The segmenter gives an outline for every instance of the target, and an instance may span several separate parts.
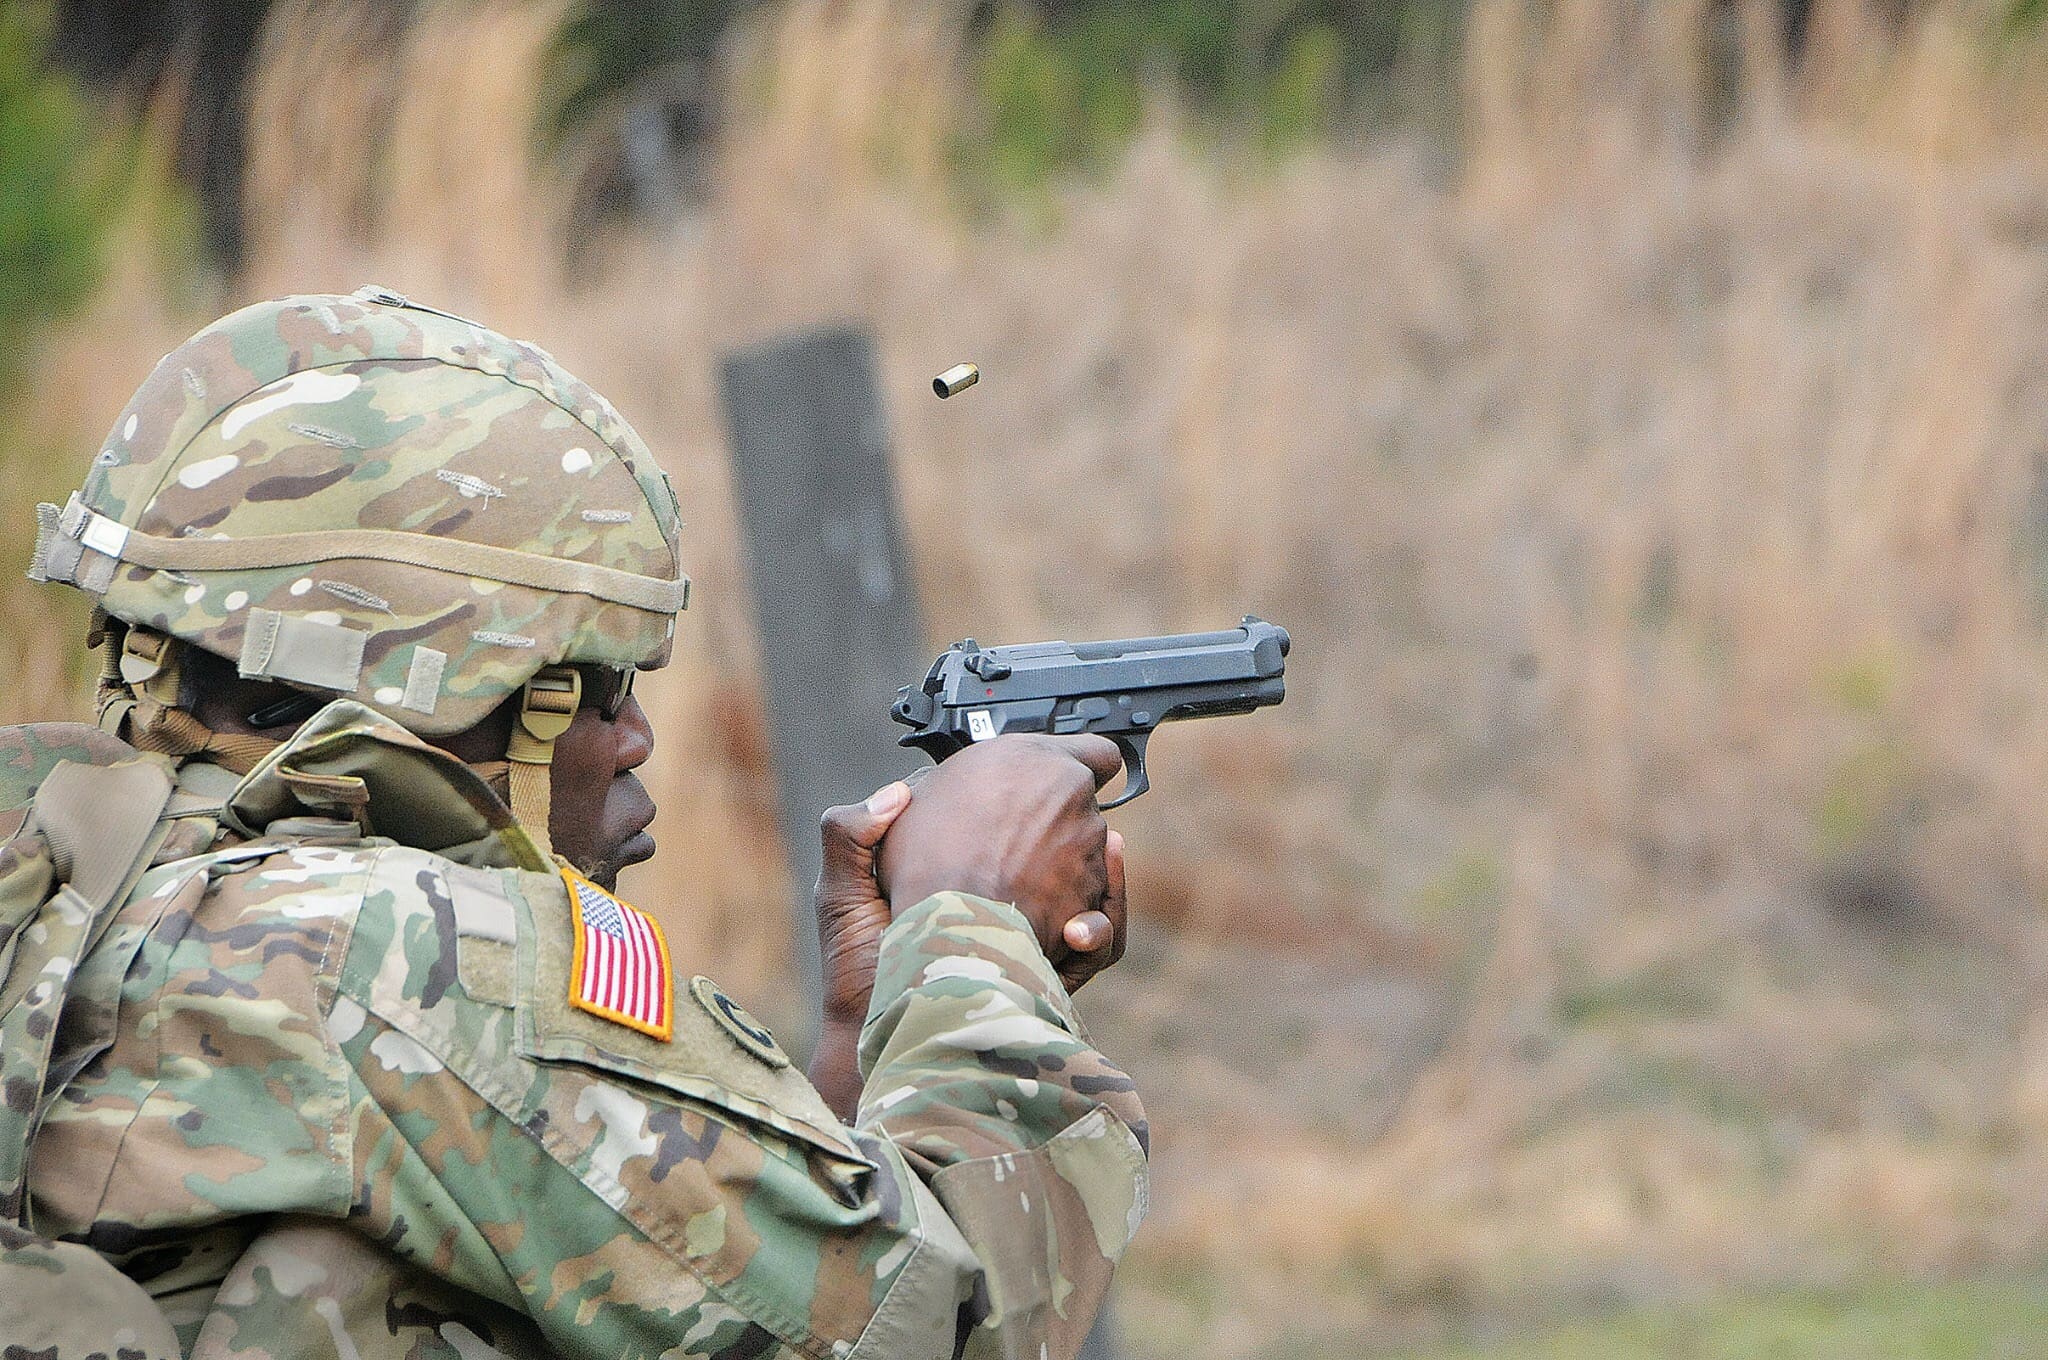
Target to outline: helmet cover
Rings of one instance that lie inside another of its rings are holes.
[[[369,287],[354,296],[297,296],[251,305],[212,324],[166,356],[124,410],[70,507],[45,510],[34,575],[93,589],[109,616],[161,631],[239,663],[240,673],[348,695],[424,735],[448,734],[474,725],[549,664],[586,663],[648,668],[665,664],[688,584],[679,567],[679,504],[643,441],[607,401],[535,346]]]

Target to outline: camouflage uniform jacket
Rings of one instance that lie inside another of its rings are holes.
[[[845,1127],[746,1013],[678,962],[667,1042],[567,1004],[571,914],[564,878],[534,869],[515,822],[471,772],[366,708],[335,703],[240,784],[209,765],[183,768],[169,842],[73,974],[57,1049],[91,1056],[59,1092],[28,1152],[31,1228],[90,1246],[143,1284],[165,1311],[187,1356],[354,1360],[508,1357],[1052,1356],[1076,1351],[1145,1203],[1142,1113],[1127,1078],[1094,1051],[1026,924],[1009,906],[955,893],[907,906],[888,930],[860,1053],[865,1083],[857,1123]],[[0,769],[36,754],[0,749]]]

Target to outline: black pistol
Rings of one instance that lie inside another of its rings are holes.
[[[1096,733],[1117,743],[1126,765],[1125,787],[1104,809],[1127,803],[1150,787],[1144,760],[1147,742],[1160,723],[1180,719],[1242,714],[1282,702],[1289,635],[1283,628],[1247,615],[1239,627],[1221,631],[1070,644],[1063,641],[984,648],[970,638],[953,645],[936,660],[920,687],[901,689],[890,717],[914,730],[899,739],[941,761],[971,744],[1007,732],[1054,734]]]

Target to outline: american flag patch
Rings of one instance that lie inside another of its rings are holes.
[[[572,898],[574,923],[574,952],[569,980],[569,1002],[574,1006],[666,1042],[672,1035],[670,964],[665,938],[658,922],[566,867],[560,870]]]

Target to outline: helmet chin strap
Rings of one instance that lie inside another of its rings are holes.
[[[569,728],[581,703],[582,676],[571,667],[547,667],[530,679],[522,691],[520,708],[507,746],[509,797],[512,812],[544,855],[553,854],[549,833],[551,768],[556,740]]]
[[[103,730],[126,740],[140,750],[183,758],[201,757],[241,775],[253,770],[279,743],[254,734],[215,732],[179,705],[183,643],[167,635],[139,626],[128,626],[118,637],[106,635],[107,663],[100,678],[99,724]]]
[[[199,757],[245,775],[281,743],[254,734],[216,732],[179,705],[182,642],[154,630],[95,619],[95,632],[105,645],[105,664],[99,679],[99,726],[142,750],[183,758]],[[553,855],[549,830],[552,765],[556,740],[569,728],[582,700],[582,675],[572,667],[547,667],[526,683],[509,740],[504,768],[512,813],[544,856]],[[471,767],[490,782],[501,768],[492,762]]]

